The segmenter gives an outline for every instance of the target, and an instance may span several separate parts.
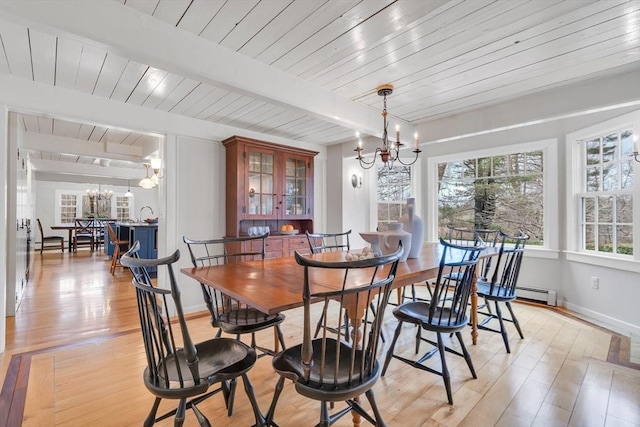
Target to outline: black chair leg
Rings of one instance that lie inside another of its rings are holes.
[[[275,388],[274,393],[271,404],[267,413],[266,421],[266,425],[270,426],[274,425],[273,420],[278,399],[283,389],[285,379],[284,377],[280,377],[277,383]]]
[[[519,322],[513,311],[510,301],[506,301],[506,305],[510,313],[512,321],[514,324],[518,332],[521,339],[524,339],[524,336],[520,327]]]
[[[242,374],[242,378],[244,386],[245,391],[251,404],[256,422],[255,426],[260,427],[267,426],[266,421],[259,409],[255,396],[251,382],[246,374]]]
[[[460,344],[463,355],[471,372],[474,379],[477,379],[477,377],[472,361],[470,354],[467,350],[463,340],[462,335],[460,331],[459,331],[455,333],[458,340]]]
[[[500,332],[502,336],[506,349],[507,353],[511,353],[509,344],[507,331],[504,322],[502,315],[502,313],[498,302],[496,300],[495,305],[496,311],[496,315],[498,319],[500,327]]]
[[[284,336],[280,327],[280,325],[276,325],[275,327],[279,342],[280,342],[281,347],[281,351],[282,351],[286,349],[286,346],[284,340]]]
[[[386,356],[383,368],[381,375],[384,376],[388,367],[390,361],[393,355],[393,352],[398,338],[400,334],[403,322],[401,321],[400,321],[397,327],[393,338]]]
[[[327,402],[323,401],[319,403],[321,403],[321,408],[320,421],[318,425],[318,427],[330,427],[330,420]]]
[[[155,400],[153,405],[148,415],[144,421],[144,424],[143,422],[144,427],[150,427],[154,425],[155,423],[156,416],[161,400],[162,399],[157,397]]]
[[[234,378],[230,380],[229,385],[229,393],[227,405],[228,413],[228,417],[232,416],[233,412],[233,407],[237,382],[237,378]]]
[[[193,404],[192,403],[191,408],[195,415],[201,427],[211,427],[211,425],[209,421],[208,420],[196,406],[197,405]]]
[[[376,425],[376,427],[384,427],[386,426],[380,413],[375,400],[374,393],[372,389],[370,389],[365,392],[365,396],[366,396],[369,402],[375,417]]]
[[[440,355],[442,368],[442,375],[444,382],[448,400],[449,404],[453,404],[452,394],[451,387],[450,378],[450,374],[446,362],[445,349],[441,333],[437,332],[437,338],[438,350]]]
[[[186,399],[185,398],[181,399],[180,399],[176,412],[174,420],[174,427],[182,427],[183,424],[186,417]]]

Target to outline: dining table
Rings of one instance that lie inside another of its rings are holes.
[[[274,314],[303,306],[302,292],[304,268],[297,264],[294,257],[284,257],[282,258],[247,261],[206,267],[182,268],[181,273],[261,311],[268,314]],[[392,286],[397,291],[400,302],[402,287],[430,280],[437,278],[443,247],[440,243],[426,242],[423,246],[419,256],[399,263]],[[479,267],[472,283],[470,316],[472,344],[477,344],[478,328],[477,308],[478,304],[477,287],[476,281]],[[310,284],[328,290],[338,290],[342,288],[342,281],[331,283],[325,276],[317,275],[310,279]],[[346,260],[346,252],[328,252],[322,254],[304,255],[315,259],[336,261],[336,258]],[[367,305],[353,308],[348,314],[353,325],[360,325]],[[481,258],[497,255],[497,248],[488,247],[480,254]],[[360,424],[360,417],[355,411],[352,415],[355,427]]]
[[[73,225],[53,225],[55,226],[50,226],[51,230],[64,230],[68,231],[68,250],[70,253],[73,252],[73,232],[77,226]],[[98,230],[104,229],[104,224],[95,224],[84,227],[92,229],[94,233]],[[112,219],[108,221],[113,221]]]

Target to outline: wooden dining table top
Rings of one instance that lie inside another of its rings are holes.
[[[294,257],[285,257],[258,261],[244,261],[237,263],[214,266],[181,269],[182,273],[204,284],[212,287],[267,314],[274,314],[303,305],[302,292],[304,268],[297,264]],[[435,243],[425,243],[419,257],[399,263],[392,288],[399,288],[414,283],[418,283],[437,276],[442,249],[442,245]],[[339,290],[342,285],[343,273],[338,270],[320,269],[310,269],[310,282],[312,292]],[[346,252],[331,252],[304,256],[327,261],[345,260]],[[356,272],[351,278],[356,285],[359,277]],[[381,270],[380,275],[386,275],[385,271]],[[363,273],[360,277],[364,279],[367,275]]]

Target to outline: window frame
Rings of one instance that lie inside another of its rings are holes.
[[[367,171],[368,173],[367,181],[376,184],[369,186],[370,214],[370,225],[374,231],[378,224],[378,202],[377,197],[378,191],[377,170],[375,166]],[[415,214],[420,216],[419,186],[421,173],[421,159],[418,159],[414,164],[410,165],[410,193],[409,197],[415,197],[417,201],[416,206]],[[402,161],[409,163],[414,159],[401,157]],[[402,166],[408,166],[406,165],[399,164]]]
[[[527,255],[543,258],[555,259],[559,258],[558,217],[559,191],[553,191],[553,183],[558,183],[558,140],[554,138],[468,151],[462,151],[450,154],[428,158],[427,171],[427,214],[426,237],[428,241],[436,241],[438,237],[438,163],[448,162],[534,151],[542,151],[543,159],[543,235],[544,245],[536,246],[527,246]]]
[[[624,128],[630,128],[633,132],[635,138],[640,137],[640,110],[636,110],[629,113],[587,127],[566,135],[566,180],[567,184],[566,211],[566,254],[567,260],[635,272],[640,272],[640,221],[640,197],[634,197],[632,222],[633,226],[633,255],[616,254],[582,249],[581,213],[582,211],[580,203],[586,192],[584,186],[583,177],[585,172],[584,141],[618,131]],[[631,194],[636,195],[640,186],[640,162],[632,161],[634,176],[634,187]],[[598,196],[598,192],[593,192],[594,196]],[[635,146],[638,144],[636,139]]]
[[[62,195],[76,195],[76,218],[83,218],[82,205],[82,197],[86,195],[86,191],[74,190],[55,190],[55,199],[54,220],[56,225],[68,225],[66,226],[75,225],[72,223],[62,223],[61,206]],[[124,193],[114,193],[113,194],[111,206],[111,213],[110,218],[117,218],[117,197],[126,197]],[[134,196],[131,196],[129,205],[129,217],[134,219],[134,203],[135,205]]]

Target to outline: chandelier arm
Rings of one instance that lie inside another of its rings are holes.
[[[420,150],[414,150],[413,152],[415,153],[415,157],[412,162],[407,163],[403,162],[401,158],[398,156],[396,159],[397,161],[403,165],[408,166],[413,165],[417,161],[419,156]]]

